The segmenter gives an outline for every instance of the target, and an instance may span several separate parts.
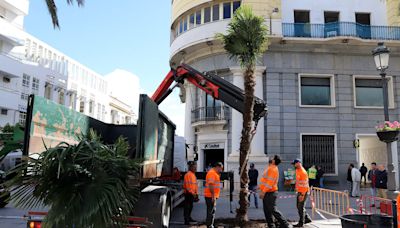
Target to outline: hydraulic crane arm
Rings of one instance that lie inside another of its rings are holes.
[[[219,77],[211,74],[203,74],[186,64],[182,64],[175,69],[172,69],[167,75],[152,97],[153,101],[159,104],[172,92],[175,87],[183,85],[185,80],[191,83],[213,97],[214,98],[222,101],[242,114],[244,111],[244,91],[238,87]],[[253,119],[256,123],[267,114],[267,104],[261,99],[255,96],[254,105],[254,112]],[[171,85],[175,80],[176,84],[170,88]]]

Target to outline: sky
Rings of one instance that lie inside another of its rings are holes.
[[[24,22],[26,31],[100,74],[105,75],[118,68],[126,70],[138,76],[140,80],[140,86],[143,92],[151,96],[170,69],[169,64],[170,25],[171,9],[171,0],[153,0],[149,1],[129,0],[108,1],[104,0],[86,0],[84,7],[78,7],[76,3],[72,6],[67,4],[67,0],[58,0],[57,2],[60,25],[61,29],[54,29],[44,0],[30,0],[30,6],[29,13]],[[183,136],[184,122],[184,105],[180,103],[177,90],[170,97],[161,104],[160,108],[177,126],[177,134]]]

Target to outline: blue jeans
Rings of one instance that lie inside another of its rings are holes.
[[[324,188],[324,179],[322,176],[319,181],[319,186],[320,188]]]
[[[254,197],[255,207],[258,208],[258,201],[257,190],[257,186],[249,186],[249,194],[248,198],[249,202],[249,207],[251,203],[251,196],[253,195]]]

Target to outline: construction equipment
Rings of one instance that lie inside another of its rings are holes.
[[[29,96],[23,154],[28,155],[45,151],[44,143],[48,148],[62,142],[67,142],[72,145],[77,143],[77,135],[86,133],[92,128],[101,135],[104,142],[112,144],[119,136],[125,137],[130,145],[130,157],[143,159],[140,179],[134,184],[139,184],[141,188],[141,195],[134,208],[141,208],[133,211],[134,216],[145,218],[150,222],[152,227],[168,227],[171,210],[183,202],[183,193],[180,173],[174,166],[173,158],[174,148],[175,126],[162,112],[158,110],[158,106],[177,86],[181,87],[185,83],[190,83],[201,89],[214,98],[224,102],[241,113],[244,111],[244,94],[243,90],[233,85],[227,81],[215,75],[201,73],[187,65],[182,65],[169,72],[150,100],[147,95],[140,95],[139,106],[139,119],[137,125],[121,125],[107,124],[69,109],[66,107],[40,97]],[[267,106],[261,98],[255,98],[253,119],[256,123],[267,114]],[[233,173],[228,172],[221,175],[221,180],[229,180],[231,200],[232,202],[233,182]],[[204,179],[205,173],[196,173],[199,179]],[[34,220],[35,224],[41,220]],[[175,85],[171,86],[175,80]]]

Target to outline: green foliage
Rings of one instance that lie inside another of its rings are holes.
[[[49,148],[39,155],[39,159],[28,158],[12,171],[17,176],[5,184],[13,189],[12,199],[19,208],[30,209],[39,206],[45,206],[50,208],[44,222],[43,227],[94,227],[98,228],[123,227],[126,222],[126,218],[132,210],[134,204],[140,193],[140,189],[127,185],[128,178],[138,174],[140,165],[138,161],[127,159],[129,145],[122,137],[110,146],[103,144],[93,130],[87,136],[82,136],[80,142],[75,145],[70,145],[64,142],[53,148]]]
[[[52,21],[54,28],[60,28],[57,11],[57,7],[56,4],[54,0],[45,0],[49,13],[52,19]],[[84,0],[76,0],[78,6],[83,6],[84,4]],[[67,0],[68,5],[69,4],[73,4],[74,0]]]
[[[228,26],[227,33],[226,35],[222,34],[217,34],[217,37],[223,41],[224,46],[225,50],[229,53],[231,58],[234,58],[238,60],[242,68],[248,68],[249,65],[254,66],[258,57],[266,50],[268,41],[267,34],[268,29],[264,24],[264,18],[259,16],[254,15],[251,8],[243,4],[235,13],[231,21]]]
[[[4,133],[12,133],[14,131],[14,127],[7,123],[3,128],[2,131]]]

